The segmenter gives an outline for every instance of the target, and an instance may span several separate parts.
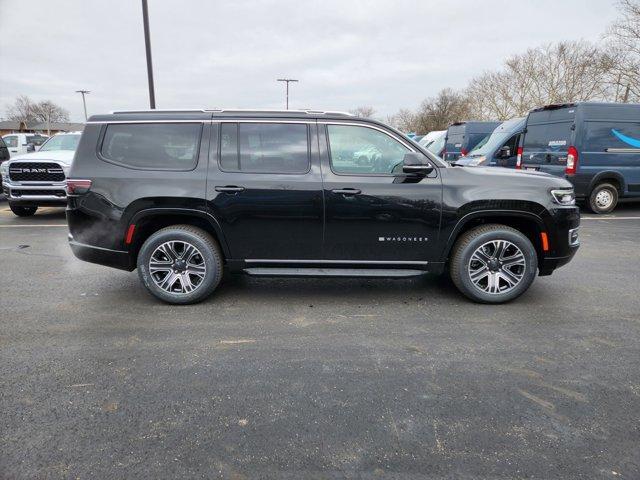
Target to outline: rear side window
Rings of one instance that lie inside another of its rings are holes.
[[[527,127],[523,146],[524,150],[549,152],[566,151],[571,144],[572,128],[572,122],[565,122],[561,123],[555,123],[535,125],[528,125]]]
[[[106,127],[100,153],[105,160],[127,167],[144,169],[192,170],[196,164],[202,127],[200,123],[150,123],[148,124],[111,124]]]
[[[640,149],[640,123],[636,122],[586,122],[585,146],[586,150],[595,151],[603,151],[611,149]]]
[[[299,174],[308,172],[310,167],[309,142],[309,133],[307,124],[271,123],[223,123],[221,127],[220,164],[221,170],[230,172]]]
[[[7,146],[11,148],[14,148],[18,146],[18,137],[14,135],[15,136],[10,136],[4,137],[4,139],[6,143]]]

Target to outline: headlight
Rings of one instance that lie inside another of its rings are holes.
[[[9,170],[8,163],[10,162],[4,162],[0,164],[0,174],[4,177],[8,177]]]
[[[555,202],[561,205],[575,205],[575,196],[574,192],[572,188],[567,189],[559,189],[551,190],[551,194]]]
[[[481,157],[473,158],[473,159],[469,161],[468,165],[471,166],[477,166],[481,165],[486,161],[486,157],[484,156],[479,156]]]

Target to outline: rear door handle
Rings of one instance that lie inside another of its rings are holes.
[[[214,190],[218,192],[231,193],[236,193],[241,192],[245,190],[245,188],[240,186],[216,186]]]
[[[357,195],[361,193],[361,189],[350,188],[346,188],[344,189],[334,189],[333,188],[332,193],[336,194],[349,195]]]

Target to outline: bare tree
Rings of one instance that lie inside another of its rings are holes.
[[[36,121],[42,122],[46,124],[48,133],[50,134],[50,127],[52,122],[69,122],[69,112],[65,109],[48,100],[46,100],[32,106]]]
[[[26,95],[21,95],[16,98],[13,104],[6,107],[7,118],[10,120],[27,123],[35,121],[34,104]]]
[[[455,91],[450,88],[445,88],[439,92],[436,96],[424,100],[415,115],[415,131],[422,133],[426,133],[435,130],[441,130],[445,129],[452,123],[470,119],[471,112],[469,100],[464,94]]]
[[[533,108],[547,104],[592,100],[613,100],[615,96],[613,92],[612,73],[617,63],[616,56],[586,41],[572,41],[542,46],[511,57],[506,60],[502,69],[496,72],[486,72],[471,81],[466,93],[472,104],[472,111],[478,118],[503,120],[525,114]]]
[[[387,117],[387,123],[399,130],[403,132],[411,132],[415,131],[415,127],[416,123],[415,118],[415,114],[411,110],[407,109],[401,109],[395,114]]]
[[[69,112],[65,109],[57,105],[49,100],[45,100],[38,103],[33,102],[28,96],[22,95],[17,97],[13,104],[7,107],[7,119],[25,123],[25,125],[37,122],[47,123],[49,129],[52,122],[69,122]]]
[[[617,4],[621,12],[621,17],[610,26],[605,36],[608,41],[609,54],[614,58],[614,67],[611,73],[611,80],[615,101],[627,102],[632,101],[640,101],[640,0],[620,0]]]
[[[373,118],[374,114],[376,113],[375,109],[371,106],[361,106],[351,110],[350,111],[351,114],[357,117],[364,118]]]

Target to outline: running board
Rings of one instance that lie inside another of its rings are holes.
[[[255,268],[245,268],[244,272],[253,276],[274,276],[281,277],[285,276],[296,277],[349,277],[372,278],[403,278],[414,277],[427,274],[428,272],[424,270],[410,269],[368,269],[346,268],[299,268],[257,267]]]

